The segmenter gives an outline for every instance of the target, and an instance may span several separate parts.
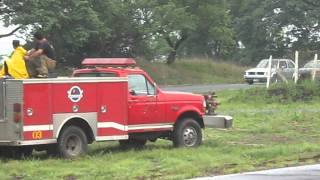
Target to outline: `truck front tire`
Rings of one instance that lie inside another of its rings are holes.
[[[58,139],[58,151],[61,156],[65,158],[73,158],[87,153],[88,141],[86,136],[82,129],[76,126],[70,126],[63,129]]]
[[[186,118],[188,119],[184,119],[178,122],[175,126],[173,134],[173,143],[175,147],[195,147],[199,146],[202,142],[202,131],[200,126],[199,123],[195,120],[191,118]]]

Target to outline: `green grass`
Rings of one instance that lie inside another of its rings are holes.
[[[181,60],[177,60],[177,62],[171,65],[168,65],[164,63],[151,62],[139,60],[138,65],[150,74],[158,84],[165,85],[193,84],[198,84],[221,83],[238,83],[243,82],[243,75],[245,71],[249,67],[245,67],[225,62],[219,62],[206,59],[185,59]]]
[[[231,114],[234,118],[234,127],[229,130],[205,129],[204,134],[204,142],[200,147],[190,149],[186,148],[178,149],[172,148],[171,142],[160,140],[155,143],[148,143],[143,150],[121,150],[116,142],[96,143],[90,146],[89,155],[72,160],[47,157],[44,153],[36,153],[30,158],[19,160],[2,158],[0,162],[0,179],[136,179],[140,180],[147,179],[182,179],[212,175],[235,173],[239,172],[316,163],[320,158],[320,135],[319,131],[320,125],[320,108],[319,97],[315,95],[305,100],[294,100],[297,93],[293,92],[287,96],[292,100],[283,102],[281,95],[277,96],[262,88],[246,90],[217,92],[222,105],[217,111],[222,114]],[[292,89],[294,85],[290,85],[287,90]],[[316,88],[309,86],[306,90]]]

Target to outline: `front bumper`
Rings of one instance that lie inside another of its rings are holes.
[[[267,80],[267,76],[263,75],[244,75],[244,79],[247,81],[251,81],[266,82]]]
[[[231,116],[217,115],[205,115],[203,118],[204,123],[205,127],[210,128],[231,128],[233,125],[233,118]]]

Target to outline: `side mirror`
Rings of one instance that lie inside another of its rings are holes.
[[[130,88],[129,93],[134,96],[136,95],[136,94],[135,90],[131,89]]]

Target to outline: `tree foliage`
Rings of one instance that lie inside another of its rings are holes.
[[[19,30],[27,36],[40,29],[55,46],[58,57],[67,59],[70,64],[77,64],[85,57],[135,57],[140,56],[150,59],[166,57],[168,64],[174,63],[176,57],[191,56],[203,56],[213,58],[231,59],[245,63],[252,63],[271,54],[280,57],[288,56],[295,50],[315,53],[319,48],[320,32],[319,28],[320,8],[320,0],[291,0],[287,1],[277,0],[158,0],[151,1],[145,0],[18,0],[2,0],[0,4],[0,19],[6,26],[17,25],[17,30],[7,34],[0,34],[0,38],[11,35]]]

